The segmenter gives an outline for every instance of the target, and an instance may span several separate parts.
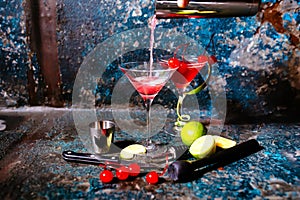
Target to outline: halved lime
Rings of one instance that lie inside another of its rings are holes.
[[[195,140],[190,147],[189,151],[195,158],[200,159],[208,156],[215,152],[216,148],[216,145],[214,139],[211,135],[204,135]]]
[[[221,147],[219,148],[227,149],[232,147],[236,145],[236,142],[232,140],[222,137],[221,136],[213,135],[214,141],[215,139],[216,146]]]
[[[130,145],[121,150],[120,154],[120,158],[122,159],[129,160],[133,158],[135,154],[144,154],[146,153],[146,149],[143,145],[137,144],[134,144]]]

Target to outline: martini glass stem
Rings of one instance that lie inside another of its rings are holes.
[[[146,147],[147,149],[151,149],[155,146],[152,143],[150,136],[151,136],[151,117],[150,119],[151,115],[151,107],[153,100],[154,99],[145,99],[145,105],[147,113],[147,117],[146,121],[147,125],[147,134]]]

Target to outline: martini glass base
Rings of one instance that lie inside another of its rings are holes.
[[[164,155],[167,151],[167,149],[168,149],[166,145],[160,145],[154,144],[150,146],[146,146],[147,151],[146,154],[147,156],[152,157],[156,157],[160,155],[160,156]]]
[[[149,143],[145,145],[144,145],[147,151],[147,154],[149,151],[149,153],[154,151],[157,149],[157,145],[155,145],[155,144],[151,142]]]

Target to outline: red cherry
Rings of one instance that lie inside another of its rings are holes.
[[[208,62],[210,63],[208,64],[212,64],[211,65],[215,63],[217,63],[217,59],[216,56],[212,55],[211,55]]]
[[[146,181],[150,184],[156,184],[158,182],[159,178],[158,174],[156,173],[158,172],[153,171],[149,172],[146,176]]]
[[[126,180],[129,176],[129,169],[127,167],[123,166],[119,167],[116,171],[116,177],[120,180]]]
[[[108,183],[112,181],[113,179],[113,173],[109,170],[103,170],[100,174],[99,176],[100,180],[104,183]]]
[[[198,56],[198,62],[201,63],[208,62],[209,58],[207,57],[209,56],[202,55]]]
[[[168,64],[170,68],[177,68],[179,66],[180,62],[177,58],[173,57],[168,60]]]
[[[130,164],[128,168],[129,168],[129,175],[134,177],[139,175],[140,171],[140,167],[137,163],[134,163]]]
[[[186,70],[188,67],[189,62],[181,61],[179,65],[179,68],[177,70],[180,74],[184,74],[186,71]]]
[[[181,61],[180,63],[180,67],[185,68],[189,67],[188,66],[188,64],[192,64],[190,62],[186,61]]]

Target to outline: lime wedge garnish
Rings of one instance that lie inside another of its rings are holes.
[[[143,145],[137,144],[132,144],[134,145],[130,145],[121,150],[120,154],[120,158],[122,159],[129,160],[133,158],[135,154],[144,154],[146,153],[146,149]]]

